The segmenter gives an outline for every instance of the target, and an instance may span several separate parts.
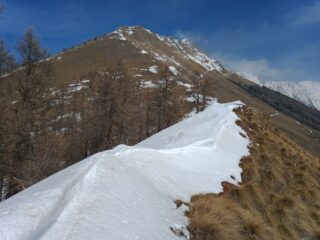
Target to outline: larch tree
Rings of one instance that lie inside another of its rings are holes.
[[[7,49],[5,42],[3,39],[0,39],[0,78],[3,78],[3,75],[11,71],[14,65],[14,57],[9,52]]]
[[[194,106],[196,110],[197,113],[204,110],[208,104],[208,101],[211,94],[212,96],[213,88],[213,83],[209,76],[202,74],[204,73],[194,72],[192,78],[191,77],[192,85],[192,95]]]
[[[0,114],[0,176],[0,202],[6,198],[8,191],[8,182],[9,176],[12,170],[12,155],[11,157],[13,140],[12,137],[12,116],[10,113],[10,108],[9,106],[13,103],[11,98],[10,91],[10,81],[4,77],[11,71],[14,64],[14,59],[7,49],[4,40],[1,39],[0,42]]]
[[[42,151],[47,148],[42,146],[47,143],[43,140],[47,140],[45,134],[47,130],[46,125],[46,116],[49,107],[48,98],[50,95],[48,91],[52,72],[50,64],[45,61],[40,61],[48,56],[47,51],[42,49],[39,39],[33,32],[31,28],[26,30],[22,39],[17,45],[17,49],[21,59],[21,66],[11,74],[16,85],[15,97],[16,97],[15,103],[12,107],[15,117],[15,151],[13,161],[15,171],[12,177],[13,183],[12,189],[12,194],[19,190],[28,186],[40,178],[40,163],[43,164],[43,158],[48,154]]]

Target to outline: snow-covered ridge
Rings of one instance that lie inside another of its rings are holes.
[[[227,181],[237,184],[241,179],[239,162],[242,157],[248,154],[249,139],[242,136],[245,132],[234,122],[239,118],[232,110],[242,104],[237,102],[228,104],[221,104],[215,103],[204,111],[194,115],[134,146],[121,145],[111,150],[96,154],[46,179],[0,204],[0,240],[34,239],[67,240],[114,239],[120,240],[131,239],[151,239],[155,240],[172,239],[182,239],[173,233],[172,229],[177,229],[181,231],[187,236],[186,227],[188,223],[184,213],[185,207],[176,208],[174,201],[178,199],[188,201],[193,194],[212,192],[217,193],[222,191],[221,181]]]

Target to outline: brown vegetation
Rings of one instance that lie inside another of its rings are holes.
[[[241,164],[242,169],[242,183],[238,186],[223,182],[224,192],[218,195],[214,194],[197,195],[192,197],[190,205],[190,210],[187,214],[190,221],[189,228],[191,239],[200,240],[265,239],[308,239],[312,240],[320,239],[320,173],[320,164],[319,159],[309,153],[271,125],[267,117],[247,107],[235,111],[242,118],[238,123],[247,133],[251,140],[250,155],[242,159]]]

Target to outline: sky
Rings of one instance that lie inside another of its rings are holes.
[[[46,0],[0,0],[4,2],[6,6],[5,12],[0,17],[0,37],[5,39],[9,48],[14,51],[16,43],[22,36],[23,32],[28,26],[32,26],[41,39],[42,45],[48,49],[51,54],[55,54],[65,48],[75,45],[92,38],[112,31],[121,26],[141,25],[161,35],[168,35],[180,38],[188,38],[212,57],[220,61],[229,69],[256,75],[263,79],[282,81],[320,81],[320,0],[226,0],[222,1],[208,0],[159,0],[155,1],[137,0]]]

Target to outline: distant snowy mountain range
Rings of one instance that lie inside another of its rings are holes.
[[[278,82],[280,81],[275,81],[261,80],[258,76],[245,73],[237,73],[245,78],[262,86],[264,86],[281,93],[285,95],[301,102],[309,106],[320,110],[320,82],[307,81],[293,82],[286,81]]]

